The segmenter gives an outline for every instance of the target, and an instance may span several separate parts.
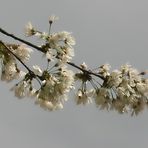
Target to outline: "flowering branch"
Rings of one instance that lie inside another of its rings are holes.
[[[4,29],[0,28],[0,32],[6,35],[7,36],[8,36],[25,44],[36,49],[37,50],[44,53],[45,51],[44,52],[43,48],[37,46],[31,43],[16,36],[5,31]],[[68,62],[66,63],[80,70],[89,74],[91,74],[102,79],[103,81],[104,78],[100,75],[92,72],[92,71],[84,69],[77,65],[71,62]]]
[[[98,67],[95,71],[88,68],[84,62],[79,66],[71,62],[74,55],[74,50],[73,46],[76,42],[70,33],[65,31],[55,33],[51,33],[51,29],[52,25],[57,18],[58,17],[52,16],[49,19],[49,32],[47,33],[42,32],[33,27],[31,23],[27,24],[25,32],[27,37],[34,36],[43,40],[43,44],[41,46],[37,46],[12,34],[11,34],[0,28],[1,33],[23,43],[24,44],[10,44],[0,41],[0,49],[1,71],[1,80],[9,82],[15,79],[21,79],[11,90],[15,91],[15,96],[19,98],[30,97],[35,98],[35,104],[39,105],[46,110],[55,110],[63,108],[64,102],[68,99],[67,95],[74,87],[77,80],[80,85],[75,95],[76,103],[85,105],[94,101],[97,107],[101,109],[114,110],[120,113],[131,112],[131,115],[136,115],[143,110],[148,103],[148,80],[145,76],[147,73],[147,71],[141,72],[135,69],[130,65],[127,64],[120,67],[120,69],[111,71],[109,64],[105,64]],[[25,63],[26,60],[29,60],[32,49],[25,46],[27,45],[39,51],[44,54],[48,64],[46,69],[41,69],[38,65],[34,65],[31,70]],[[16,60],[17,60],[28,70],[27,74],[19,69]],[[79,70],[79,72],[74,72],[67,67],[67,64]],[[38,81],[40,85],[38,86],[34,85],[34,80]],[[98,80],[94,78],[100,78]]]

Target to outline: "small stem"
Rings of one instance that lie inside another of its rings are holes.
[[[50,35],[51,31],[51,29],[52,23],[49,23],[49,28],[48,35]]]
[[[36,78],[37,81],[40,85],[41,87],[42,85],[40,81],[40,79]]]
[[[97,90],[98,89],[97,85],[92,81],[94,80],[90,80],[90,82],[94,89]]]
[[[82,68],[78,66],[73,63],[69,62],[66,63],[82,71],[95,76],[101,78],[99,79],[105,80],[103,76],[102,78],[102,76],[92,72],[93,71],[82,69]]]
[[[53,65],[53,66],[49,68],[48,66],[49,69],[47,69],[49,73],[53,68],[54,68],[56,64]]]

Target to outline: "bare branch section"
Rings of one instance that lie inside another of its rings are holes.
[[[36,29],[30,22],[26,25],[25,32],[26,36],[29,37],[34,36],[42,40],[43,42],[41,46],[37,46],[31,43],[5,31],[4,29],[0,28],[0,33],[1,33],[18,41],[22,44],[17,44],[5,43],[4,41],[0,41],[0,50],[1,72],[1,80],[8,82],[10,82],[15,79],[20,81],[10,90],[14,91],[16,97],[21,98],[30,97],[34,97],[35,103],[44,109],[51,111],[61,109],[63,108],[64,102],[68,100],[68,93],[74,88],[76,82],[78,88],[75,89],[75,99],[77,104],[88,104],[94,102],[99,109],[114,110],[120,113],[125,113],[129,112],[133,115],[137,115],[147,106],[148,102],[148,80],[146,76],[147,71],[141,72],[134,68],[130,65],[126,64],[121,66],[119,69],[111,71],[109,63],[102,65],[96,69],[92,71],[84,62],[79,66],[71,62],[71,61],[74,56],[74,50],[75,40],[71,33],[64,31],[52,33],[52,25],[57,19],[56,15],[49,17],[49,33],[42,32]],[[31,47],[42,53],[47,61],[47,66],[45,70],[37,65],[33,65],[32,68],[28,67],[25,62],[30,60],[32,50]],[[27,69],[27,73],[22,71],[18,65],[18,61]],[[67,64],[79,70],[78,72],[71,71],[67,65]],[[34,83],[34,80],[38,82],[39,86]]]

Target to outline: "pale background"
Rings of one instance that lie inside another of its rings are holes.
[[[30,21],[43,31],[46,31],[48,27],[48,16],[52,14],[58,15],[61,19],[54,26],[55,31],[66,30],[72,32],[76,39],[77,43],[75,47],[75,56],[74,61],[79,64],[84,61],[92,68],[107,62],[111,64],[113,68],[117,68],[122,64],[128,62],[140,70],[148,68],[147,58],[148,58],[148,0],[86,0],[37,0],[0,0],[0,24],[4,29],[21,37],[24,38],[22,32],[25,24]],[[54,148],[119,148],[147,148],[148,144],[148,110],[146,109],[143,113],[136,117],[130,117],[130,115],[120,115],[115,112],[110,112],[99,110],[94,104],[87,106],[76,106],[74,100],[73,95],[70,95],[69,100],[65,105],[64,110],[52,112],[47,112],[34,105],[33,101],[26,99],[20,101],[8,90],[13,85],[0,82],[0,97],[1,101],[0,106],[0,147],[7,148],[11,147],[18,148],[39,148],[43,147]],[[14,41],[0,34],[0,39],[13,42]],[[35,63],[39,62],[38,55],[33,60]]]

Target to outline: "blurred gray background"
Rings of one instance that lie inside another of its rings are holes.
[[[104,63],[110,63],[113,69],[128,62],[140,70],[148,69],[147,57],[148,58],[148,0],[86,0],[88,1],[80,0],[25,0],[0,0],[0,22],[1,27],[12,33],[14,33],[22,38],[26,39],[23,33],[23,29],[25,24],[30,21],[42,31],[48,31],[48,17],[52,14],[58,15],[60,19],[53,27],[53,31],[57,31],[66,30],[72,32],[76,39],[74,63],[81,64],[84,60],[92,69]],[[56,148],[108,148],[106,147],[115,148],[147,148],[148,144],[148,110],[146,109],[143,113],[136,117],[131,117],[127,114],[121,115],[115,112],[109,112],[100,110],[93,104],[85,106],[79,106],[75,105],[73,94],[70,94],[69,101],[65,103],[64,109],[60,111],[50,112],[46,112],[39,107],[34,105],[33,101],[27,98],[23,100],[19,100],[15,98],[13,93],[8,90],[13,85],[0,82],[0,97],[1,101],[0,106],[0,147],[9,148],[7,147],[22,148],[39,148],[43,147]],[[0,39],[6,41],[14,42],[13,40],[0,34]],[[42,62],[42,61],[37,60],[40,55],[36,54],[32,61],[33,63]]]

